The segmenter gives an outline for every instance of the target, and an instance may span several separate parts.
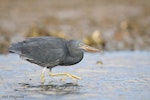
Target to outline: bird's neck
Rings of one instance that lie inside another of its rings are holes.
[[[83,52],[79,54],[74,55],[76,54],[72,55],[68,55],[65,59],[63,63],[63,65],[73,65],[79,63],[83,58]]]
[[[75,50],[74,48],[71,48],[70,43],[71,42],[67,42],[66,45],[67,49],[66,47],[67,52],[66,50],[66,56],[61,65],[73,65],[79,62],[83,59],[83,51],[77,50],[79,49]]]

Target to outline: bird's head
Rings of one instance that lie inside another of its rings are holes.
[[[100,52],[102,51],[98,49],[87,45],[80,41],[74,40],[70,40],[69,43],[71,48],[75,50],[83,50],[81,51],[85,50],[83,51],[94,52]]]

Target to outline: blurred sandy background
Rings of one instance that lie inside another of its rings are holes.
[[[28,37],[43,36],[55,36],[64,38],[69,39],[76,39],[83,40],[87,44],[106,50],[114,51],[115,50],[150,50],[150,9],[149,11],[150,4],[150,0],[0,0],[0,53],[7,53],[7,49],[11,43],[15,42],[20,41]]]

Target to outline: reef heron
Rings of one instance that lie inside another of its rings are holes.
[[[100,50],[86,45],[80,41],[74,40],[67,40],[60,38],[53,37],[47,36],[43,36],[45,37],[39,37],[29,38],[23,41],[16,43],[12,44],[9,49],[9,52],[18,54],[26,60],[32,63],[34,63],[43,67],[43,70],[41,74],[41,78],[42,84],[44,81],[44,73],[46,69],[49,69],[50,74],[48,75],[53,76],[65,76],[61,79],[63,80],[67,78],[67,77],[71,77],[69,78],[80,80],[81,78],[72,74],[68,73],[61,73],[55,74],[51,72],[51,69],[56,66],[61,65],[59,66],[64,66],[73,65],[79,63],[83,58],[83,51],[85,50],[95,52],[100,52]]]

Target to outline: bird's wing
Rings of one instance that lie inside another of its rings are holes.
[[[15,53],[19,53],[19,55],[23,56],[25,59],[33,63],[35,63],[42,66],[51,67],[58,65],[64,58],[65,57],[65,53],[64,49],[65,45],[65,40],[57,38],[50,38],[46,37],[43,37],[39,38],[31,38],[19,43],[12,45],[12,48],[14,47],[14,51]],[[9,49],[13,51],[13,49]]]

